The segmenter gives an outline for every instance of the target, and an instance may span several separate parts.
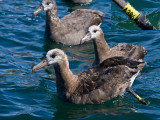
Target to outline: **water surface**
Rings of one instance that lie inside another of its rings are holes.
[[[127,93],[122,97],[115,98],[103,104],[97,105],[77,105],[65,102],[58,98],[56,94],[56,87],[54,69],[53,67],[46,67],[45,69],[41,69],[35,73],[31,72],[32,67],[39,62],[45,55],[48,50],[55,48],[63,49],[69,57],[70,67],[74,74],[78,74],[82,71],[90,67],[94,59],[94,52],[92,42],[76,46],[67,46],[54,43],[44,38],[45,22],[45,11],[32,19],[32,12],[40,5],[40,0],[36,0],[32,1],[28,0],[0,0],[1,9],[0,10],[0,120],[50,120],[54,119],[59,120],[75,119],[80,120],[84,119],[88,120],[107,119],[118,120],[122,119],[129,120],[156,120],[160,119],[160,95],[160,80],[159,76],[160,72],[160,60],[159,53],[160,49],[159,36],[160,35],[159,31],[142,31],[137,28],[134,23],[130,24],[137,30],[132,31],[132,29],[126,24],[121,25],[121,20],[117,20],[115,25],[112,24],[114,30],[111,30],[111,23],[116,21],[110,19],[105,21],[101,26],[104,32],[106,40],[110,46],[116,45],[117,43],[124,42],[141,45],[147,49],[148,53],[144,60],[148,63],[142,71],[142,75],[136,79],[132,87],[132,89],[142,97],[149,103],[155,107],[141,105],[133,96]],[[58,13],[60,18],[77,8],[81,7],[99,10],[105,13],[105,15],[111,17],[111,2],[104,0],[94,0],[94,2],[88,5],[71,4],[61,0],[56,0],[58,7]],[[153,0],[147,0],[145,6],[143,7],[143,2],[138,2],[138,0],[134,0],[133,4],[137,5],[138,10],[146,11],[147,16],[151,19],[157,16],[157,20],[152,20],[156,27],[158,27],[158,18],[157,14],[159,11],[159,1]],[[115,18],[122,17],[124,21],[130,21],[124,13],[115,5],[115,10],[112,12],[119,12],[121,15],[113,14]],[[131,31],[127,30],[129,27]]]
[[[153,26],[155,26],[159,31],[160,27],[160,11],[159,7],[160,5],[160,1],[158,0],[127,0],[134,8],[142,14],[146,15],[146,16]],[[141,30],[135,23],[134,25],[134,21],[129,18],[122,10],[121,8],[117,6],[113,1],[111,5],[112,21],[112,27],[111,25],[112,30]]]

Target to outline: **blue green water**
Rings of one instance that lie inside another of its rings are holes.
[[[154,26],[159,30],[160,28],[160,11],[159,7],[160,5],[160,1],[158,0],[127,0],[134,8],[142,14],[145,14],[146,16],[152,24]],[[135,22],[129,19],[127,15],[123,13],[123,12],[116,4],[112,2],[111,8],[112,20],[111,26],[112,30],[140,30],[142,29],[138,28],[136,24],[133,23]]]
[[[60,17],[62,17],[78,7],[82,7],[99,10],[103,12],[108,16],[114,18],[114,19],[105,20],[102,26],[106,39],[110,46],[114,45],[121,42],[124,42],[141,45],[147,49],[148,53],[144,60],[148,63],[143,70],[141,76],[135,80],[132,89],[142,97],[144,98],[146,102],[155,107],[141,105],[131,94],[127,93],[122,97],[118,97],[99,105],[77,105],[65,102],[58,98],[56,94],[56,87],[54,69],[53,67],[46,67],[45,69],[41,69],[35,73],[31,72],[32,67],[40,61],[48,50],[55,48],[63,49],[69,57],[70,67],[75,74],[79,74],[81,71],[85,70],[91,66],[94,59],[94,52],[92,42],[76,46],[66,46],[54,43],[44,39],[45,21],[45,11],[32,19],[32,12],[40,5],[40,0],[36,0],[32,1],[28,0],[0,0],[0,78],[0,120],[61,120],[73,119],[80,120],[84,119],[89,120],[159,120],[160,118],[160,92],[160,76],[159,78],[160,70],[160,42],[159,31],[142,31],[131,21],[128,18],[115,4],[105,0],[94,0],[92,4],[80,6],[76,5],[60,0],[56,0],[58,7],[58,13]],[[144,2],[140,2],[137,0],[131,1],[138,10],[144,12],[149,17],[151,22],[158,28],[159,16],[158,17],[159,12],[160,0],[140,0]],[[111,10],[111,5],[113,6]]]

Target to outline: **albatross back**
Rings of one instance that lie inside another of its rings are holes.
[[[123,95],[128,87],[130,87],[130,84],[132,84],[130,78],[136,74],[136,73],[142,69],[145,64],[144,62],[139,62],[124,58],[125,57],[115,57],[107,59],[99,65],[97,65],[83,72],[79,75],[79,78],[80,82],[75,92],[70,96],[69,100],[77,104],[97,104],[102,103],[115,97],[119,95]]]

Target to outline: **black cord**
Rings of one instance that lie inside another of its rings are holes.
[[[156,30],[156,29],[150,22],[146,17],[146,15],[140,14],[138,18],[134,20],[137,25],[143,30]]]

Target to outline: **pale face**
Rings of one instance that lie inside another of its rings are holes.
[[[51,10],[54,5],[53,1],[51,0],[43,0],[42,3],[42,5],[45,11],[50,10]]]
[[[54,49],[49,51],[48,50],[46,57],[49,65],[50,63],[50,65],[53,64],[58,63],[62,61],[63,61],[64,57],[63,59],[64,53],[62,50],[58,49]]]
[[[92,26],[88,28],[90,29],[88,30],[91,35],[91,39],[95,39],[100,37],[102,33],[102,31],[100,27],[95,25]]]
[[[92,25],[94,26],[89,27],[88,32],[85,36],[81,41],[81,44],[88,41],[93,40],[99,39],[103,34],[103,32],[100,27],[101,26]]]
[[[36,11],[34,11],[33,16],[35,16],[41,12],[45,10],[45,11],[50,10],[54,7],[54,3],[53,0],[42,0],[42,3]]]
[[[48,51],[46,56],[47,57],[43,59],[40,63],[33,67],[32,71],[34,72],[43,67],[47,66],[48,65],[52,65],[61,64],[65,61],[68,61],[67,57],[63,51],[59,49],[53,49],[49,51]]]

